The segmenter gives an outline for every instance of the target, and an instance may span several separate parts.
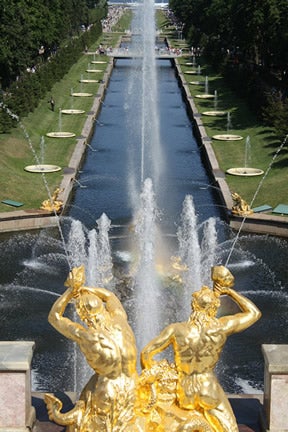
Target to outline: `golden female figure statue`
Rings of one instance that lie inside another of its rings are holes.
[[[257,307],[249,300],[232,289],[234,282],[234,277],[227,268],[220,266],[212,268],[212,278],[214,282],[213,291],[205,286],[199,291],[194,293],[192,297],[192,312],[187,322],[175,323],[167,326],[159,335],[146,345],[141,354],[141,360],[143,368],[152,368],[154,363],[153,356],[166,349],[169,345],[173,346],[176,369],[179,375],[176,387],[176,403],[179,408],[187,411],[187,418],[176,431],[196,431],[227,432],[236,432],[238,429],[235,418],[228,400],[213,371],[219,358],[222,349],[229,335],[245,330],[259,319],[261,314]],[[216,314],[220,303],[219,296],[228,295],[239,306],[240,312],[233,315],[217,318]],[[195,429],[194,423],[196,419],[195,413],[202,415],[210,426],[210,430],[204,427]]]

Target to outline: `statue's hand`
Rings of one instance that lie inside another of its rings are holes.
[[[220,296],[222,295],[229,294],[230,288],[222,285],[217,282],[215,282],[213,287],[213,291],[214,291],[216,295]]]

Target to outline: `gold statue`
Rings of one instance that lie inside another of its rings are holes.
[[[134,415],[136,375],[136,347],[134,335],[128,323],[126,313],[117,297],[111,292],[103,288],[91,288],[83,286],[85,279],[83,265],[71,271],[65,284],[68,288],[62,296],[58,298],[52,307],[48,319],[51,325],[62,334],[73,341],[77,342],[88,363],[95,373],[81,393],[80,399],[72,411],[65,413],[60,413],[62,406],[61,401],[52,395],[46,395],[45,399],[50,419],[62,425],[69,425],[68,431],[82,432],[103,431],[134,431]],[[75,300],[76,311],[83,323],[74,322],[63,315],[70,300]]]
[[[243,200],[239,194],[235,192],[231,194],[234,202],[234,204],[232,207],[232,213],[236,215],[242,216],[246,216],[253,213],[253,211],[250,207],[245,200]]]
[[[141,354],[142,372],[139,376],[136,371],[136,362],[137,352],[134,334],[128,323],[126,313],[117,297],[107,289],[85,287],[84,266],[72,269],[65,284],[68,288],[56,301],[49,314],[49,322],[61,333],[68,338],[76,341],[95,373],[84,388],[73,409],[65,413],[61,412],[62,402],[52,394],[46,394],[45,399],[50,419],[61,425],[67,426],[68,432],[238,432],[236,421],[228,400],[213,371],[228,336],[246,329],[260,318],[261,313],[253,303],[232,289],[234,278],[227,268],[220,266],[212,268],[213,290],[205,286],[192,295],[192,312],[187,322],[175,323],[168,326],[144,348]],[[240,311],[234,315],[220,317],[216,317],[221,295],[228,295],[239,307]],[[174,348],[174,364],[164,360],[156,361],[152,358],[170,345]],[[67,305],[73,300],[82,323],[74,322],[64,316]]]
[[[192,295],[192,312],[187,322],[175,323],[168,326],[141,351],[141,363],[144,368],[152,368],[155,363],[152,358],[172,344],[174,352],[175,363],[178,374],[176,393],[176,405],[187,412],[187,420],[179,426],[181,431],[191,431],[195,430],[217,432],[236,432],[238,429],[235,418],[228,400],[213,371],[219,358],[222,349],[229,335],[245,330],[259,319],[261,314],[257,307],[249,300],[232,289],[234,278],[228,269],[223,266],[212,267],[213,291],[205,286]],[[217,318],[216,314],[220,304],[221,295],[228,295],[240,307],[240,312],[234,315],[230,315]],[[199,415],[210,425],[210,429],[205,429],[204,424],[201,429],[193,428],[193,424],[196,420]]]
[[[41,205],[40,209],[45,210],[51,212],[56,212],[57,214],[60,213],[63,207],[63,201],[59,200],[58,197],[61,191],[60,188],[56,188],[53,194],[50,199],[44,200]]]

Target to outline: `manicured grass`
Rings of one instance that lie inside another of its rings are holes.
[[[91,60],[110,61],[107,56],[83,55],[79,60],[70,70],[63,79],[55,84],[52,89],[40,102],[37,108],[25,118],[22,119],[20,125],[8,134],[0,134],[1,168],[0,172],[1,194],[1,200],[10,199],[25,203],[21,210],[39,208],[48,195],[47,186],[51,193],[60,185],[63,172],[45,174],[45,183],[42,174],[29,173],[24,170],[25,166],[40,163],[57,165],[63,168],[67,166],[76,143],[76,138],[81,135],[87,114],[91,108],[99,87],[99,83],[80,83],[80,79],[101,79],[108,64],[90,64]],[[93,46],[89,47],[89,51],[94,52],[100,43],[104,45],[114,46],[118,41],[121,34],[117,33],[104,34]],[[75,133],[75,138],[50,138],[45,135],[49,132],[60,131]],[[71,115],[59,114],[59,109],[72,109],[85,110],[85,114]],[[71,91],[92,93],[93,97],[71,97]],[[0,212],[13,211],[13,207],[0,203]],[[55,100],[55,112],[51,111],[49,101],[51,94]],[[88,66],[103,71],[99,73],[87,73]]]
[[[75,133],[76,137],[80,136],[88,111],[92,108],[93,98],[71,97],[71,89],[75,92],[90,92],[95,96],[99,87],[97,83],[79,83],[80,78],[101,78],[107,65],[101,64],[90,66],[104,71],[98,75],[86,72],[89,63],[93,60],[110,61],[106,56],[83,55],[79,61],[74,65],[63,79],[59,81],[40,103],[35,111],[22,120],[22,126],[17,127],[8,134],[0,134],[1,168],[0,172],[1,200],[9,199],[25,203],[21,209],[38,208],[47,197],[47,190],[41,174],[34,174],[24,171],[25,166],[37,163],[35,153],[41,163],[41,143],[44,139],[44,152],[43,163],[59,165],[63,168],[67,166],[76,143],[76,138],[55,139],[46,137],[47,132],[59,131],[61,122],[61,130]],[[265,172],[269,171],[253,203],[253,207],[268,204],[274,207],[279,203],[288,204],[287,189],[287,169],[288,165],[287,146],[283,149],[269,169],[274,155],[281,143],[277,140],[272,131],[262,125],[251,112],[244,100],[236,96],[228,87],[222,77],[214,72],[200,57],[195,60],[201,67],[201,75],[185,75],[186,81],[203,81],[201,85],[188,84],[192,96],[203,93],[205,77],[208,76],[209,93],[217,92],[218,99],[217,110],[230,111],[232,126],[229,133],[243,136],[243,140],[233,142],[211,141],[221,169],[225,172],[228,168],[244,166],[246,137],[250,136],[251,154],[248,166],[261,169]],[[239,177],[227,175],[226,179],[231,190],[240,194],[246,201],[250,203],[263,177]],[[217,134],[227,133],[227,117],[210,117],[202,115],[202,120],[209,138]],[[105,33],[88,51],[94,52],[100,43],[106,46],[115,46],[122,33]],[[46,174],[47,185],[51,193],[60,185],[63,172]],[[213,100],[194,99],[199,112],[215,109]],[[127,11],[118,23],[118,28],[122,31],[128,29],[131,18],[131,11]],[[59,108],[64,109],[74,108],[84,110],[86,114],[59,116]],[[187,57],[180,61],[183,72],[192,68],[184,63],[192,60]],[[51,111],[48,101],[52,94],[56,103],[55,112]],[[0,212],[11,211],[14,209],[0,203]],[[176,46],[179,41],[171,39],[171,45]],[[167,37],[170,37],[172,32],[168,30]]]
[[[242,177],[226,174],[226,180],[232,193],[236,192],[250,204],[253,199],[253,207],[268,204],[274,207],[280,203],[288,204],[287,187],[288,161],[287,144],[273,161],[276,152],[282,144],[272,130],[262,124],[250,110],[245,101],[233,93],[226,84],[222,76],[216,73],[200,58],[196,58],[196,67],[185,65],[193,59],[187,57],[179,62],[199,113],[216,110],[230,112],[231,126],[227,130],[228,116],[216,117],[202,115],[201,118],[207,134],[212,140],[212,145],[219,164],[224,173],[229,168],[245,166],[245,153],[247,136],[250,141],[249,157],[246,166],[264,170],[264,175],[255,177]],[[222,141],[214,140],[212,136],[227,133],[244,137],[241,141]],[[208,93],[214,95],[216,90],[217,98],[217,106],[215,106],[215,99],[201,99],[194,97],[198,94],[205,94],[205,79],[208,77]],[[201,75],[185,75],[185,71],[196,69],[201,65]],[[195,81],[201,82],[200,86],[190,83]],[[258,194],[254,195],[259,187]],[[172,41],[172,45],[177,41]]]

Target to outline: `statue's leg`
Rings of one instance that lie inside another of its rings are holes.
[[[213,431],[218,432],[239,432],[236,420],[230,404],[228,400],[225,395],[225,399],[222,398],[221,403],[217,407],[210,410],[206,410],[204,414],[210,424],[214,426]]]

